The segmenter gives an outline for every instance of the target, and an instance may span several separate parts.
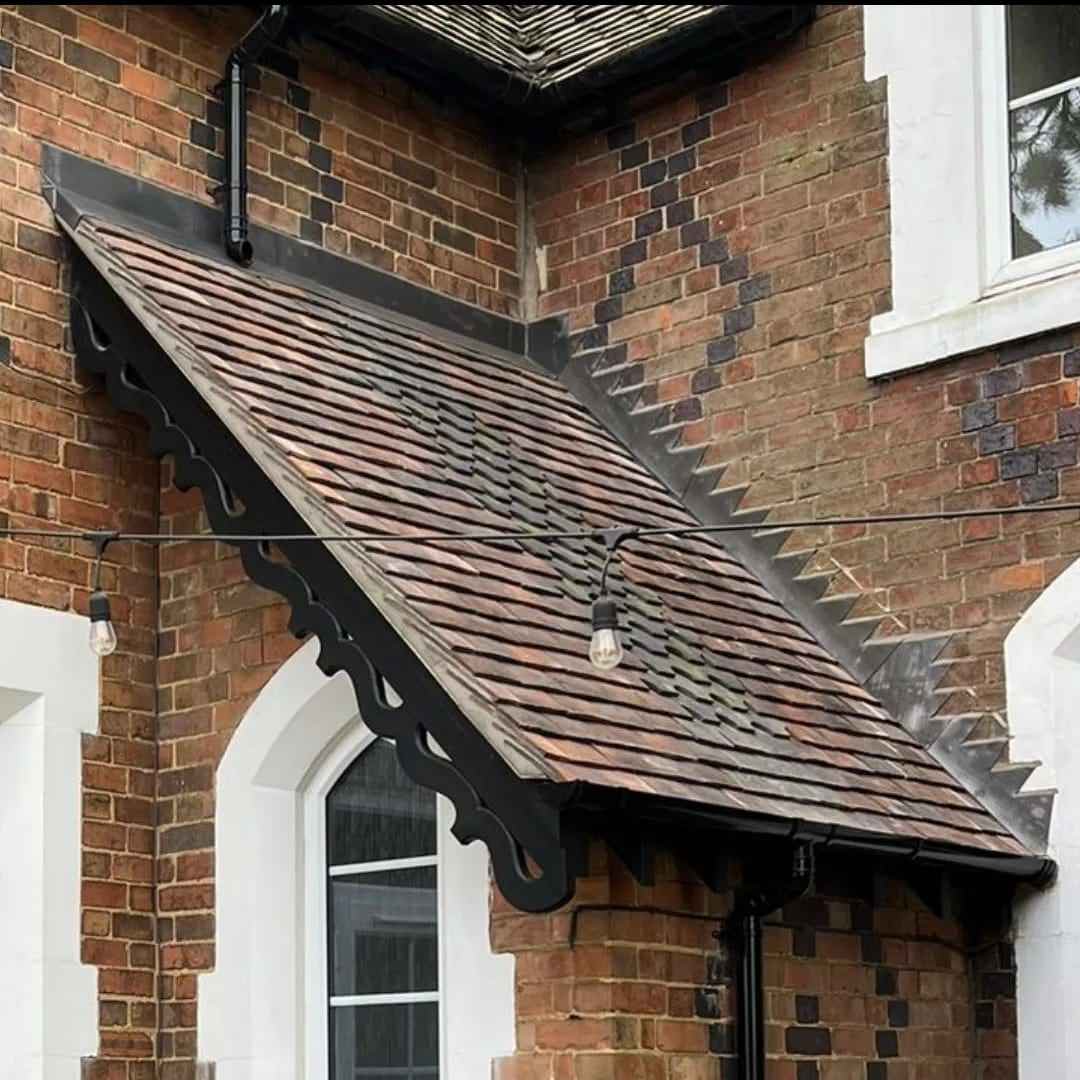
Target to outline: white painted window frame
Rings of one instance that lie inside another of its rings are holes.
[[[98,1047],[97,972],[80,961],[81,804],[82,735],[98,732],[99,665],[88,644],[88,620],[82,616],[0,599],[0,813],[0,1080],[80,1080],[84,1058],[94,1056]]]
[[[887,77],[889,112],[893,310],[872,318],[864,355],[867,377],[881,377],[1076,323],[1080,264],[1080,242],[1013,260],[1011,252],[1005,5],[937,5],[922,7],[914,24],[909,5],[865,5],[866,78]]]
[[[344,672],[329,680],[317,669],[318,642],[310,641],[282,666],[248,709],[218,768],[215,869],[217,920],[217,963],[214,972],[199,979],[198,1052],[200,1060],[213,1063],[215,1080],[327,1080],[329,1073],[325,799],[336,780],[375,738],[358,717],[355,695]],[[440,1041],[440,1080],[471,1080],[491,1074],[491,1060],[515,1052],[513,957],[492,954],[489,939],[489,871],[487,851],[479,844],[461,845],[452,834],[453,807],[438,797]]]

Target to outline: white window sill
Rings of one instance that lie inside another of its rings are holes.
[[[872,318],[865,348],[865,367],[867,378],[877,378],[928,365],[936,361],[984,349],[1074,324],[1080,319],[1080,270],[1051,280],[1014,288],[919,322],[899,324],[893,313]]]

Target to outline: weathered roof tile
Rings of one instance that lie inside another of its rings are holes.
[[[627,544],[611,577],[628,637],[627,661],[613,672],[599,673],[588,664],[589,602],[605,554],[602,544],[588,541],[364,544],[364,571],[409,614],[399,625],[404,639],[436,648],[456,686],[464,686],[543,760],[548,778],[657,795],[727,811],[752,812],[1013,854],[1025,849],[801,627],[760,582],[717,543],[699,535]],[[646,526],[694,526],[694,518],[554,378],[522,362],[401,321],[344,297],[217,261],[91,217],[82,218],[74,239],[139,315],[168,325],[192,380],[310,521],[345,530],[406,536],[435,532],[599,529],[620,521]]]

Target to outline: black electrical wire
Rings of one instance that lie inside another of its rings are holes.
[[[559,531],[529,530],[510,532],[491,531],[460,533],[447,531],[415,534],[381,533],[228,534],[224,533],[166,534],[101,531],[53,530],[38,528],[1,527],[0,538],[75,539],[98,543],[106,536],[110,542],[126,541],[154,543],[181,542],[278,543],[308,542],[373,544],[390,543],[424,543],[541,541],[546,542],[587,539],[611,545],[613,536],[617,536],[617,547],[630,540],[718,534],[728,532],[762,532],[811,528],[948,521],[987,517],[1031,514],[1080,512],[1080,502],[1008,507],[767,521],[738,522],[716,525],[642,527],[630,526]]]

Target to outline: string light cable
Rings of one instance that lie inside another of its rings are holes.
[[[553,543],[573,541],[600,542],[607,548],[597,594],[593,602],[590,660],[600,670],[616,668],[623,658],[616,603],[607,590],[608,572],[622,545],[651,539],[718,535],[726,533],[862,526],[967,520],[977,518],[1080,512],[1080,501],[1022,506],[764,521],[730,522],[718,525],[668,526],[638,526],[626,525],[558,531],[535,530],[462,532],[444,531],[411,534],[360,532],[281,534],[251,534],[209,533],[175,534],[51,529],[26,527],[0,527],[0,539],[76,540],[91,543],[95,550],[93,586],[89,604],[91,649],[99,656],[109,655],[118,646],[107,595],[101,588],[101,565],[108,545],[117,542],[161,543],[198,542],[289,544],[304,542],[374,544],[512,543],[526,541]]]

